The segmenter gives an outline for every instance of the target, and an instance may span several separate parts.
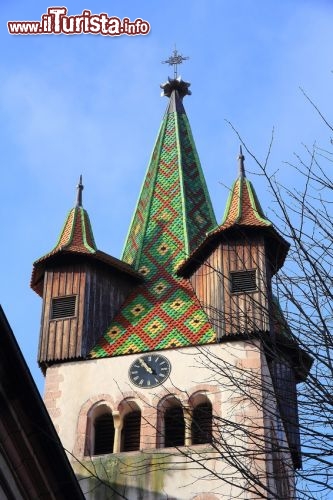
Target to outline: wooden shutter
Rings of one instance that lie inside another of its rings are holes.
[[[95,419],[95,431],[94,454],[96,455],[112,453],[113,452],[114,436],[114,426],[112,414],[107,413],[102,415],[101,415]]]

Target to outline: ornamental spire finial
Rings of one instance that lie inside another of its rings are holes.
[[[172,55],[166,60],[161,62],[164,64],[168,64],[174,67],[174,78],[172,79],[168,76],[168,81],[160,86],[163,90],[161,95],[164,96],[171,97],[173,91],[178,90],[178,95],[181,100],[186,95],[191,95],[191,91],[189,89],[191,83],[183,81],[181,77],[177,75],[177,66],[185,60],[189,59],[189,57],[185,57],[178,53],[176,46]]]
[[[184,63],[182,62],[189,59],[189,57],[188,56],[184,56],[181,54],[179,54],[175,45],[175,48],[172,55],[167,60],[163,61],[162,60],[162,64],[169,64],[169,65],[174,67],[174,79],[177,79],[177,67],[178,65]]]
[[[84,188],[83,184],[82,183],[82,175],[80,175],[79,182],[77,186],[77,199],[76,206],[78,207],[82,207],[82,192]]]
[[[238,158],[239,162],[239,177],[243,178],[245,177],[245,173],[244,162],[245,158],[242,151],[242,147],[240,144],[240,149]]]

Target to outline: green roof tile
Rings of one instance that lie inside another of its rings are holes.
[[[182,102],[188,85],[178,79],[169,81],[166,95],[170,96],[170,101],[161,125],[131,224],[125,245],[122,259],[141,273],[145,278],[145,283],[131,294],[97,347],[91,353],[91,357],[103,357],[105,351],[108,356],[205,343],[216,341],[215,334],[189,282],[177,276],[176,270],[179,265],[203,240],[208,232],[217,226],[215,218],[189,124]],[[112,329],[121,326],[123,333],[112,340]],[[100,346],[104,351],[97,351]]]

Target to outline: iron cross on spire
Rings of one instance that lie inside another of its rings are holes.
[[[177,67],[178,65],[184,63],[182,62],[189,59],[189,57],[185,57],[178,53],[177,49],[175,48],[172,55],[170,56],[168,60],[162,61],[163,64],[169,64],[169,65],[174,67],[174,77],[176,80],[177,76]]]

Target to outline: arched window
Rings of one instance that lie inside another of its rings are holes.
[[[204,444],[212,442],[212,404],[206,397],[205,400],[200,402],[196,404],[193,410],[192,417],[191,431],[192,439],[192,444]]]
[[[112,410],[108,403],[104,401],[99,401],[94,405],[93,405],[87,413],[87,421],[84,454],[88,456],[112,453],[114,446],[114,439],[115,431]]]
[[[170,396],[163,400],[160,404],[158,410],[158,422],[157,445],[159,447],[166,447],[183,446],[185,443],[185,428],[184,413],[180,401],[174,397]]]
[[[122,420],[123,422],[121,436],[121,451],[127,452],[130,451],[136,451],[140,449],[140,442],[141,420],[141,411],[138,405],[132,400],[125,400],[121,403],[120,408],[121,414],[123,415]]]
[[[185,444],[185,426],[183,408],[179,405],[166,409],[164,416],[165,428],[165,447],[182,446]]]
[[[140,437],[141,415],[141,410],[135,410],[125,415],[123,422],[122,437],[122,451],[135,451],[140,449]]]
[[[111,453],[113,452],[114,438],[114,428],[113,417],[110,412],[106,412],[96,417],[94,421],[94,437],[93,454],[98,455]]]

